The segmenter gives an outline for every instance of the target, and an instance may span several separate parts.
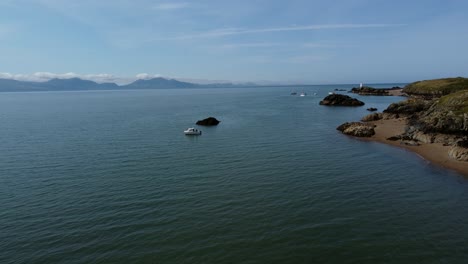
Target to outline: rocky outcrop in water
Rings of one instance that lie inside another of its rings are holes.
[[[346,95],[338,94],[332,94],[327,96],[318,104],[322,105],[331,106],[360,106],[364,105],[364,102],[360,101],[359,100]]]
[[[365,87],[356,88],[356,87],[351,89],[351,92],[354,93],[361,95],[367,95],[382,96],[386,96],[390,95],[388,91],[388,89],[378,89],[370,87],[364,86]]]
[[[375,133],[374,126],[370,124],[359,122],[347,122],[337,127],[337,131],[338,130],[345,134],[358,137],[370,137],[374,135]]]
[[[208,117],[208,118],[201,120],[197,121],[196,123],[197,125],[206,126],[215,126],[219,124],[220,122],[220,121],[213,117]]]

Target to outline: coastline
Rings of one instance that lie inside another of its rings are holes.
[[[404,132],[407,122],[406,118],[400,118],[396,119],[383,119],[376,121],[366,122],[375,125],[375,135],[368,138],[360,138],[367,141],[373,141],[399,147],[416,153],[426,160],[430,162],[448,169],[456,171],[466,177],[468,177],[468,163],[466,162],[458,161],[449,157],[448,152],[451,147],[449,146],[445,146],[441,143],[422,143],[418,146],[412,146],[401,144],[401,141],[391,141],[386,139],[389,137],[401,134]]]

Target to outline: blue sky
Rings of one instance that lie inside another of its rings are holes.
[[[316,84],[345,83],[406,82],[443,77],[468,76],[468,1],[458,0],[391,1],[387,0],[247,0],[225,1],[219,0],[175,1],[123,0],[104,1],[86,0],[0,0],[0,77],[24,80],[44,80],[55,77],[79,77],[99,81],[128,82],[137,78],[150,78],[156,76],[188,79],[217,80]]]

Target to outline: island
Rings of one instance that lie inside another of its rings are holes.
[[[318,103],[321,105],[332,106],[360,106],[364,105],[364,102],[346,95],[338,94],[331,94],[327,96],[324,99]]]
[[[403,90],[400,86],[395,86],[391,88],[375,88],[367,86],[362,86],[358,88],[356,87],[355,87],[350,90],[351,93],[355,93],[361,95],[383,96],[401,96],[405,94],[403,94]]]
[[[415,152],[424,158],[434,163],[459,172],[468,177],[468,78],[457,77],[414,82],[404,87],[402,92],[409,96],[406,100],[389,105],[382,113],[372,113],[362,118],[361,122],[350,122],[340,125],[337,129],[346,134],[359,137],[368,140],[372,140],[405,148]]]

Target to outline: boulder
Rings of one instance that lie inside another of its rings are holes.
[[[382,113],[374,113],[367,115],[362,118],[361,121],[366,122],[372,121],[376,121],[382,119],[383,116]]]
[[[207,118],[202,120],[198,120],[196,123],[197,125],[206,126],[215,126],[219,124],[220,122],[220,121],[213,117],[209,117]]]
[[[374,135],[375,133],[374,126],[372,125],[360,122],[347,122],[337,127],[337,131],[338,130],[345,134],[358,137],[370,137]]]
[[[416,131],[418,132],[413,133],[412,138],[414,140],[425,143],[433,143],[434,141],[434,136],[430,134],[427,134],[421,131]]]
[[[434,134],[433,138],[433,142],[436,143],[441,143],[445,145],[454,145],[457,141],[460,138],[456,135],[444,134]]]
[[[407,146],[417,146],[421,145],[416,141],[413,141],[413,140],[411,141],[404,141],[400,143]]]
[[[318,104],[322,105],[331,106],[361,106],[365,103],[349,96],[340,94],[332,94],[327,96]]]
[[[460,140],[462,141],[458,141],[449,151],[449,156],[459,161],[461,161],[468,162],[468,140]]]
[[[375,108],[371,107],[372,108],[368,108],[365,110],[369,111],[374,112],[372,111],[376,111],[379,109]]]

